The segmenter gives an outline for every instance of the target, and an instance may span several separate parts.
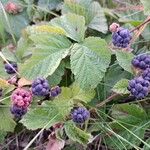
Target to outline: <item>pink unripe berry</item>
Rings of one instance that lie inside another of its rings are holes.
[[[19,88],[14,91],[13,92],[11,96],[11,98],[12,104],[17,106],[24,107],[28,107],[30,104],[32,100],[32,93],[30,91],[20,88]]]
[[[5,6],[5,11],[10,14],[14,14],[14,15],[20,12],[22,12],[22,10],[23,10],[21,6],[15,3],[10,1],[11,2],[8,2]]]
[[[116,23],[112,23],[109,27],[109,30],[112,32],[117,32],[120,26],[120,25]]]

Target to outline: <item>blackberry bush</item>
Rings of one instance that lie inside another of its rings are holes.
[[[79,107],[79,108],[73,110],[72,115],[71,113],[73,121],[76,123],[84,123],[88,118],[89,120],[90,114],[90,113],[87,109],[83,107]]]
[[[40,77],[40,78],[35,79],[32,84],[32,93],[37,96],[45,96],[49,94],[50,88],[48,81],[45,79]]]
[[[61,88],[58,86],[51,88],[50,92],[50,96],[53,97],[54,97],[58,96],[61,92]]]
[[[130,42],[130,41],[132,38],[130,31],[128,29],[120,28],[119,27],[118,31],[114,32],[112,36],[112,42],[114,46],[121,48],[127,48]]]
[[[142,70],[144,70],[150,67],[150,55],[148,54],[141,54],[137,56],[132,60],[132,63],[133,67],[138,68]]]
[[[140,99],[141,99],[147,96],[149,92],[149,90],[150,82],[144,79],[140,76],[141,77],[137,77],[129,81],[129,84],[128,89],[135,98]]]
[[[17,64],[12,62],[9,63],[11,64],[7,64],[6,62],[5,67],[5,71],[9,74],[13,74],[17,72],[14,72],[18,70]]]
[[[11,113],[15,116],[14,117],[19,119],[23,117],[22,116],[26,114],[27,112],[27,107],[21,107],[16,105],[12,105],[12,107],[10,109]]]
[[[14,91],[13,92],[11,96],[11,100],[13,105],[15,105],[19,107],[22,107],[27,108],[30,104],[32,101],[32,93],[30,91],[20,88],[19,88]]]

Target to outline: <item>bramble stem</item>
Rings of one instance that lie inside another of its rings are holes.
[[[96,105],[96,107],[100,107],[111,101],[116,97],[120,95],[121,94],[116,93],[112,95],[100,103]]]
[[[148,17],[144,22],[130,31],[131,32],[133,32],[140,29],[141,27],[150,22],[150,17]]]

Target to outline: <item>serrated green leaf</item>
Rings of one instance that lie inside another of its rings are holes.
[[[140,0],[144,7],[144,14],[146,15],[150,15],[150,5],[149,0]]]
[[[103,33],[106,33],[108,29],[107,23],[106,20],[103,9],[101,7],[99,3],[97,2],[93,2],[90,0],[86,1],[88,0],[75,0],[73,1],[69,0],[65,0],[65,2],[63,6],[62,13],[63,11],[63,14],[71,12],[72,13],[73,13],[84,16],[85,18],[86,24],[89,28],[99,31]]]
[[[88,141],[89,143],[92,137],[89,133],[87,133],[84,131],[76,127],[74,123],[72,121],[68,121],[66,122],[64,128],[65,126],[65,131],[68,137],[73,140],[73,141],[78,142],[81,144],[85,144],[84,145],[88,143]]]
[[[128,84],[129,81],[126,79],[121,79],[121,80],[117,82],[114,86],[112,90],[113,91],[120,94],[127,94],[131,93],[127,90]]]
[[[73,102],[70,97],[72,96],[68,93],[66,92],[69,92],[69,88],[62,88],[62,92],[60,96],[53,101],[44,103],[40,106],[36,108],[32,109],[30,109],[26,115],[25,115],[21,121],[28,129],[36,130],[34,129],[42,128],[46,125],[47,125],[46,129],[57,123],[64,122],[66,118],[70,113],[70,112],[73,107]]]
[[[69,40],[64,36],[58,35],[42,35],[42,34],[37,36],[36,34],[30,36],[31,40],[35,43],[35,46],[33,52],[32,57],[27,60],[23,65],[21,65],[21,75],[28,79],[33,79],[39,76],[48,77],[48,76],[53,74],[59,65],[62,59],[66,57],[68,55],[71,44]]]
[[[15,121],[13,120],[10,113],[10,109],[8,108],[6,108],[0,107],[0,119],[1,121],[0,126],[0,130],[4,131],[13,132],[16,125]]]
[[[83,41],[86,28],[85,25],[85,21],[83,16],[81,16],[74,14],[69,14],[71,13],[64,15],[58,18],[55,18],[51,20],[51,24],[57,26],[62,27],[66,32],[68,37],[72,38],[74,40],[79,42]]]
[[[71,52],[71,69],[73,73],[75,76],[76,82],[84,89],[89,89],[94,88],[97,86],[104,76],[107,68],[108,67],[110,62],[111,54],[109,50],[105,41],[100,38],[88,37],[90,38],[85,39],[85,41],[82,45],[80,44],[75,44],[72,49]]]
[[[131,62],[134,57],[135,56],[131,53],[124,51],[116,51],[116,54],[117,60],[120,66],[125,70],[131,73],[133,73],[131,66]]]

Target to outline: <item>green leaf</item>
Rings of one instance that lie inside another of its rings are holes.
[[[95,95],[95,91],[93,90],[87,91],[89,90],[84,91],[83,89],[79,88],[80,87],[76,84],[73,84],[72,88],[71,86],[72,91],[72,95],[73,95],[74,102],[78,101],[82,101],[86,103],[90,102],[94,97]]]
[[[0,131],[0,144],[2,144],[4,142],[5,138],[5,137],[7,134],[8,133],[4,131]]]
[[[64,69],[64,64],[63,63],[61,64],[60,65],[51,76],[48,76],[47,80],[48,80],[51,86],[55,86],[59,84],[62,79],[63,74],[64,76],[65,67]]]
[[[85,39],[84,43],[82,45],[80,44],[75,44],[72,49],[71,52],[71,69],[73,73],[75,76],[76,81],[81,87],[82,88],[86,89],[95,88],[100,82],[104,76],[107,68],[108,67],[110,62],[111,54],[109,50],[105,41],[100,38],[88,37],[90,38]]]
[[[13,120],[10,113],[10,109],[8,108],[6,108],[0,107],[0,119],[1,121],[0,126],[0,130],[4,131],[13,132],[16,125],[15,121]]]
[[[136,126],[136,123],[140,123],[142,120],[146,120],[147,119],[147,115],[143,108],[138,105],[134,104],[116,104],[118,105],[114,105],[112,108],[112,114],[111,112],[112,117],[118,120],[122,121],[126,123],[135,124]]]
[[[131,53],[122,51],[116,51],[116,55],[119,65],[125,70],[131,73],[133,73],[131,66],[131,62],[134,57],[135,56]]]
[[[21,65],[21,75],[28,79],[33,79],[39,76],[48,77],[48,76],[53,74],[59,65],[62,59],[66,57],[68,55],[71,44],[69,40],[64,36],[59,35],[47,34],[44,35],[40,34],[38,36],[35,34],[34,34],[30,36],[31,40],[35,43],[35,47],[33,48],[33,52],[32,57],[27,60],[23,65]]]
[[[128,80],[126,79],[121,79],[121,80],[117,82],[114,86],[112,90],[113,91],[120,94],[127,94],[131,93],[127,90],[128,84]]]
[[[85,18],[86,24],[89,28],[99,31],[103,33],[106,33],[108,29],[107,22],[104,14],[104,10],[103,10],[98,2],[93,2],[90,0],[86,1],[88,0],[75,0],[73,1],[69,0],[65,0],[65,2],[63,6],[62,13],[63,11],[63,14],[71,12],[72,13],[73,13],[84,16]]]
[[[55,101],[47,102],[43,103],[42,105],[34,109],[30,109],[28,112],[21,121],[28,129],[36,130],[34,129],[42,128],[46,125],[48,126],[45,128],[48,128],[57,123],[64,122],[66,118],[70,113],[71,110],[73,106],[72,99],[71,101],[70,96],[66,95],[66,89],[68,93],[68,89],[70,88],[62,88],[62,92],[61,96],[54,100]]]
[[[73,141],[78,142],[81,144],[86,145],[89,141],[90,143],[90,141],[92,137],[89,133],[87,133],[84,131],[76,127],[74,123],[71,121],[67,121],[65,124],[65,131],[68,137],[73,140]]]
[[[51,23],[52,25],[61,27],[66,31],[67,35],[67,36],[76,41],[79,42],[83,41],[84,39],[85,30],[86,30],[84,17],[74,14],[69,14],[71,13],[64,15],[58,18],[55,18],[51,20]]]
[[[57,6],[63,1],[61,0],[39,0],[38,2],[38,6],[46,11],[52,10],[57,8]]]
[[[146,15],[150,15],[150,5],[149,0],[140,0],[144,7],[144,14]]]

